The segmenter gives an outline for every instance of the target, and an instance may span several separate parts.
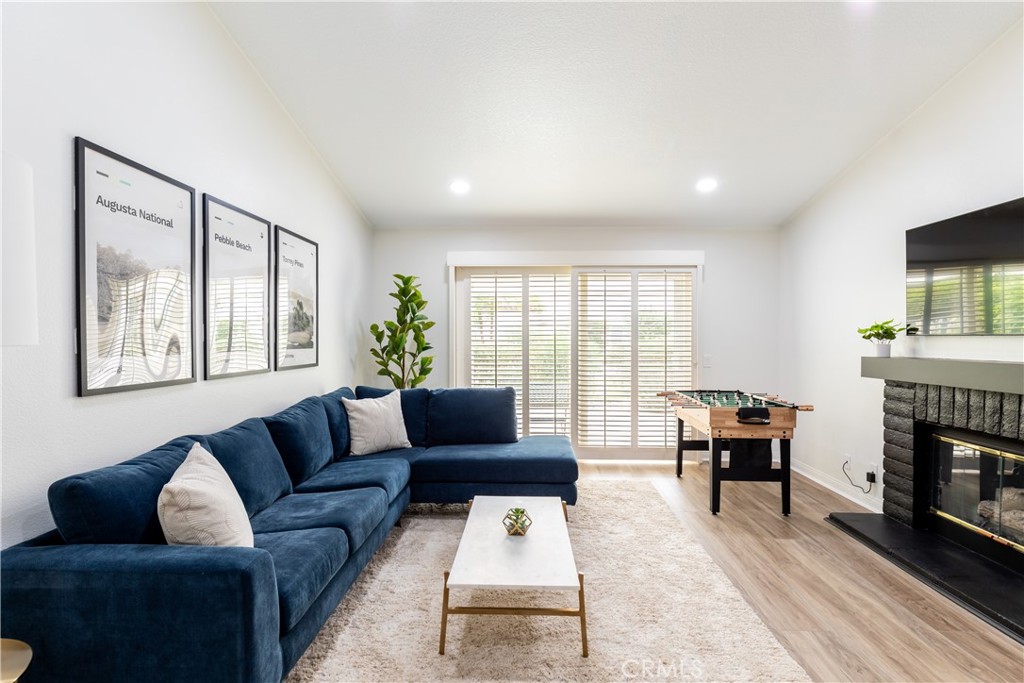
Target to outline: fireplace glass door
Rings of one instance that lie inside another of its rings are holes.
[[[932,469],[934,481],[931,511],[941,516],[1024,552],[1024,459],[1021,455],[994,449],[945,436],[933,435]]]

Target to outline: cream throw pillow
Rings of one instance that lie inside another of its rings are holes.
[[[412,447],[407,435],[402,411],[400,391],[396,390],[380,398],[353,400],[343,397],[341,399],[348,415],[351,437],[351,455],[365,455],[393,449]]]
[[[242,501],[228,475],[219,462],[197,442],[170,480],[162,489],[158,499],[158,517],[168,544],[175,545],[230,546],[254,547],[254,538],[250,522]]]

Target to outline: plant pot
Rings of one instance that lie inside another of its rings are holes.
[[[512,508],[507,513],[503,520],[503,524],[508,534],[512,536],[525,536],[528,530],[532,524],[532,520],[524,508]]]
[[[875,344],[875,353],[876,357],[885,358],[889,358],[891,355],[891,344]]]

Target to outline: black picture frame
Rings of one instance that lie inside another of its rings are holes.
[[[203,333],[205,356],[205,379],[210,380],[271,372],[271,331],[272,231],[270,221],[204,192],[203,197],[204,264],[204,318]]]
[[[319,276],[318,244],[277,224],[275,228],[275,370],[288,370],[318,366],[319,336],[318,290]],[[311,277],[308,270],[311,264],[313,269]],[[314,313],[309,316],[310,308]]]
[[[195,307],[195,192],[194,188],[80,137],[75,137],[75,197],[78,396],[88,396],[196,382]]]

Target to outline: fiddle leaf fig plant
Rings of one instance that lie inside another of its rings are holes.
[[[896,339],[896,335],[905,330],[910,334],[916,333],[918,328],[914,327],[896,327],[901,323],[894,323],[894,319],[890,319],[882,322],[876,322],[867,327],[856,329],[862,338],[878,344],[889,344]]]
[[[427,342],[425,333],[436,324],[422,312],[428,304],[416,283],[418,277],[394,274],[395,291],[388,294],[397,301],[395,321],[384,321],[383,326],[374,323],[370,327],[370,332],[377,346],[369,350],[379,368],[376,374],[389,378],[397,389],[415,388],[425,380],[432,370],[433,356],[423,355],[434,347]]]

